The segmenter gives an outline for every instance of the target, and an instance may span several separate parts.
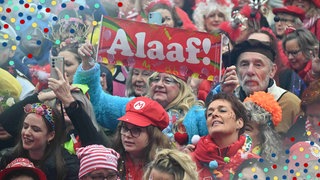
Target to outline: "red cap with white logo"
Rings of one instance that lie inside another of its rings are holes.
[[[125,115],[119,118],[118,120],[133,124],[137,126],[144,127],[151,125],[158,127],[161,130],[165,129],[169,124],[169,118],[167,113],[163,107],[157,102],[146,97],[137,97],[132,100],[128,103],[126,107],[126,111]]]

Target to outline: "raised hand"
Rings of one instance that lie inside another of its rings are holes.
[[[82,60],[82,68],[85,70],[87,70],[93,67],[94,65],[94,60],[93,58],[94,54],[94,50],[93,46],[89,43],[84,43],[86,44],[82,44],[78,49],[78,52]]]
[[[70,89],[72,88],[69,83],[67,78],[62,75],[61,71],[57,68],[54,69],[57,71],[57,72],[59,79],[49,78],[48,81],[48,86],[54,93],[59,100],[63,103],[65,107],[69,107],[70,104],[75,100],[71,94],[71,93]]]
[[[239,85],[239,81],[236,72],[236,68],[235,66],[231,66],[226,68],[224,75],[221,82],[221,90],[224,92],[229,93],[233,93],[233,92],[238,85]]]

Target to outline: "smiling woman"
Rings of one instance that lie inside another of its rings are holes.
[[[260,157],[250,152],[252,143],[251,137],[243,135],[246,122],[248,121],[247,112],[245,108],[239,100],[232,94],[221,93],[213,96],[210,102],[206,107],[207,126],[209,134],[201,138],[198,143],[194,152],[191,154],[197,165],[200,179],[211,178],[215,179],[217,178],[232,179],[234,172],[237,168],[245,159],[254,158]]]
[[[20,157],[26,158],[30,160],[34,165],[42,170],[46,175],[48,180],[51,179],[64,179],[67,174],[71,172],[65,163],[64,157],[65,158],[68,156],[69,159],[71,157],[64,149],[61,145],[64,139],[64,129],[65,127],[64,122],[61,118],[61,115],[58,110],[47,105],[40,103],[36,103],[32,104],[27,104],[24,108],[25,116],[22,122],[22,126],[20,129],[20,139],[16,145],[12,150],[5,154],[1,160],[0,168],[2,169],[15,158]]]

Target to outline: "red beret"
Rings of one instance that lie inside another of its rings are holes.
[[[317,8],[320,8],[320,1],[318,0],[311,0]],[[292,0],[283,0],[283,4],[285,5],[290,4],[292,4]]]
[[[286,14],[290,14],[290,15],[298,17],[301,21],[303,21],[305,17],[305,13],[304,10],[298,7],[294,6],[283,6],[285,7],[278,8],[274,8],[273,11],[274,14],[282,13]]]

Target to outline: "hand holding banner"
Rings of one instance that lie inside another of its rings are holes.
[[[181,76],[191,76],[211,80],[218,77],[220,72],[221,46],[221,35],[212,35],[207,33],[191,31],[163,26],[132,21],[108,17],[103,17],[98,52],[98,61],[110,64],[118,64],[126,66],[168,73]]]

